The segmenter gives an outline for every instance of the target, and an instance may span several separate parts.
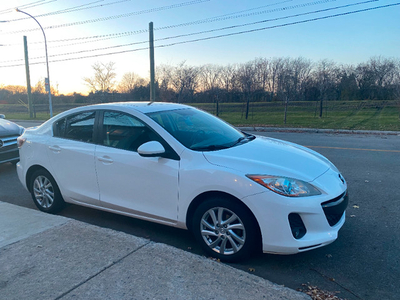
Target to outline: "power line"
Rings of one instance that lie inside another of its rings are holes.
[[[390,7],[400,5],[400,2],[392,4],[384,5],[376,7],[363,9],[349,12],[341,13],[333,15],[326,16],[305,20],[299,21],[278,25],[271,26],[255,29],[226,34],[215,36],[179,42],[163,45],[157,46],[157,48],[168,47],[176,45],[196,42],[201,41],[209,40],[237,35],[261,31],[269,29],[284,27],[306,23],[320,20],[332,18],[349,15],[357,13],[375,10],[377,9]]]
[[[320,4],[329,2],[333,2],[337,0],[322,0],[293,6],[285,7],[277,9],[265,11],[248,14],[236,15],[239,13],[245,12],[265,7],[267,7],[287,2],[291,2],[293,0],[287,0],[259,7],[237,12],[195,21],[193,22],[184,23],[156,28],[154,30],[162,30],[192,25],[196,25],[204,23],[208,23],[218,21],[229,19],[252,16],[266,13],[270,13],[278,11],[286,11],[298,8],[302,8]],[[144,33],[148,32],[148,29],[141,29],[141,30],[119,33],[112,34],[78,38],[58,40],[52,41],[48,41],[48,43],[59,42],[66,42],[74,40],[95,39],[89,42],[94,42],[106,40],[116,38]],[[364,3],[380,1],[378,0],[371,0]],[[20,45],[16,44],[11,45],[3,44],[3,46],[9,46]],[[30,43],[32,44],[43,43],[42,41]],[[88,42],[83,42],[81,43],[76,43],[73,45],[88,43]],[[55,28],[51,26],[47,28]],[[350,5],[346,5],[345,7]],[[67,45],[70,46],[71,44]]]
[[[21,8],[28,8],[42,5],[47,3],[42,3],[40,2],[43,2],[47,0],[41,0],[37,1],[30,3],[19,6]],[[13,8],[4,9],[0,11],[0,14],[10,13],[15,7],[11,7]],[[56,1],[58,0],[53,0],[49,2],[48,3],[52,2]],[[41,3],[39,4],[37,3]]]
[[[392,7],[400,5],[400,2],[391,4],[374,7],[336,14],[327,16],[313,18],[311,19],[293,22],[277,25],[248,30],[232,33],[202,38],[184,41],[167,44],[163,45],[155,46],[155,48],[162,48],[174,46],[176,45],[192,43],[202,41],[215,39],[232,36],[236,35],[243,34],[284,27],[301,24],[322,20],[332,18],[355,14],[358,13],[370,11],[378,9]],[[90,58],[113,55],[126,53],[139,51],[144,50],[148,50],[148,47],[134,49],[115,52],[84,56],[72,58],[68,58],[49,61],[52,62],[59,62],[75,60]],[[15,64],[17,65],[1,66],[0,68],[8,67],[12,67],[23,66],[23,64]],[[35,62],[30,65],[43,64],[43,62]]]
[[[250,11],[258,10],[264,8],[274,6],[279,4],[288,3],[286,2],[291,2],[294,0],[286,0],[278,2],[277,2],[266,5],[261,6],[244,10],[235,12],[222,15],[213,17],[210,17],[203,20],[206,20],[211,19],[224,17],[238,14],[243,13]],[[335,1],[337,0],[332,0]]]
[[[145,30],[140,30],[136,31],[131,31],[101,35],[92,36],[75,38],[68,39],[54,40],[47,41],[47,44],[52,43],[66,42],[84,40],[88,40],[92,39],[97,40],[104,40],[113,38],[117,38],[125,36],[128,36],[140,33],[143,33],[147,31]],[[13,44],[3,44],[3,46],[20,46],[20,43],[15,43]],[[30,44],[42,44],[45,42],[41,41],[38,41],[34,42],[30,42]],[[69,42],[68,45],[72,45]],[[83,42],[81,43],[85,43],[87,42]],[[63,46],[65,45],[60,45]]]
[[[285,11],[299,8],[303,8],[315,5],[322,4],[329,2],[334,2],[338,0],[320,0],[317,1],[300,4],[256,12],[249,13],[238,15],[234,13],[235,15],[228,14],[220,16],[203,19],[195,21],[172,25],[156,28],[153,30],[161,30],[188,26],[227,20],[258,15]],[[157,11],[161,10],[170,9],[168,5],[165,9],[163,7],[125,14],[112,16],[101,18],[89,20],[70,23],[50,26],[43,28],[46,29],[53,29],[92,23],[111,20],[136,15]],[[178,4],[177,8],[178,7],[187,6],[184,4],[190,5],[209,1],[211,0],[196,0],[194,1]],[[18,33],[36,31],[40,29],[34,28],[32,29],[28,29],[10,32],[6,32],[3,34]],[[148,29],[144,29],[142,30],[138,30],[133,34],[148,32]],[[271,5],[261,6],[265,7],[283,3],[291,1],[282,1]],[[176,5],[172,5],[173,7],[174,9]],[[380,0],[373,0],[378,1]]]
[[[211,0],[194,0],[186,2],[164,6],[144,10],[140,11],[117,15],[100,18],[89,20],[75,22],[45,27],[42,29],[52,29],[68,27],[77,25],[88,24],[98,22],[111,20],[143,14],[178,8],[210,1]],[[5,32],[2,34],[12,34],[19,33],[37,31],[41,29],[35,28],[31,28],[33,29],[28,29],[15,31]]]
[[[76,40],[94,39],[94,41],[100,41],[108,39],[117,38],[124,36],[128,36],[148,32],[148,29],[143,29],[141,30],[132,31],[126,32],[109,34],[103,35],[99,35],[86,37],[82,37],[67,39],[53,40],[47,41],[47,43],[68,42]],[[293,1],[294,0],[285,0],[282,1],[249,9],[244,10],[218,16],[207,18],[199,21],[203,21],[211,19],[219,18],[246,12],[256,10],[263,8],[268,7]],[[44,43],[42,40],[37,42],[32,42],[29,44],[40,44]],[[20,45],[19,43],[17,44],[3,44],[3,46],[11,46]],[[286,10],[290,10],[287,7]],[[123,0],[126,1],[131,1],[129,0]],[[330,0],[333,1],[337,0]],[[379,0],[374,0],[377,1]],[[87,42],[82,42],[85,43]]]
[[[306,3],[289,6],[278,8],[256,12],[249,13],[238,15],[230,16],[226,16],[211,18],[184,23],[173,25],[160,27],[153,29],[156,30],[170,29],[172,28],[188,26],[192,25],[196,25],[218,21],[222,21],[230,19],[235,19],[243,17],[246,17],[270,13],[280,12],[299,8],[303,8],[325,3],[330,2],[334,2],[337,0],[320,0],[318,1],[310,2]],[[371,0],[374,1],[380,1],[378,0]]]
[[[366,1],[350,4],[324,9],[308,12],[291,15],[264,20],[237,25],[234,25],[220,28],[202,31],[194,33],[184,34],[176,36],[163,38],[156,40],[156,41],[160,40],[164,40],[181,37],[185,37],[195,35],[214,32],[224,30],[232,29],[241,27],[248,26],[265,23],[275,21],[287,19],[297,17],[329,11],[334,10],[351,7],[351,6],[355,6],[379,1],[380,0],[370,0]]]
[[[39,15],[35,15],[36,18],[41,17],[51,16],[66,13],[74,12],[82,10],[100,7],[103,7],[120,3],[132,1],[133,0],[122,0],[116,1],[109,3],[101,4],[90,6],[88,6],[97,3],[105,1],[103,0],[99,0],[97,1],[73,7],[60,10],[44,14]],[[20,21],[21,20],[29,19],[29,17],[24,17],[22,18],[10,20],[8,22]]]
[[[23,9],[35,7],[47,4],[58,1],[59,0],[52,0],[48,1],[45,3],[39,3],[47,0],[41,0],[39,1],[33,2],[28,4],[20,5],[19,8],[23,8]],[[11,8],[3,9],[1,12],[0,10],[0,15],[6,14],[12,12],[15,8],[15,6]],[[8,20],[7,22],[9,22]]]
[[[335,10],[368,3],[372,2],[376,2],[378,0],[370,0],[366,1],[350,4],[340,6],[308,12],[270,19],[259,21],[238,25],[234,25],[226,27],[208,30],[193,33],[185,34],[162,38],[156,39],[155,41],[169,40],[172,39],[185,37],[202,34],[215,32],[225,30],[243,27],[253,25],[265,23],[275,21],[297,17],[302,16]],[[52,57],[59,56],[64,56],[68,55],[79,54],[87,52],[92,52],[111,49],[140,44],[144,44],[148,42],[147,40],[145,41],[137,42],[120,45],[106,47],[94,49],[77,51],[77,52],[64,53],[50,56]],[[1,63],[8,63],[12,62],[23,61],[23,59],[18,59],[16,60],[12,60],[4,61],[0,62]],[[42,56],[38,57],[33,57],[29,59],[40,59],[44,57]]]

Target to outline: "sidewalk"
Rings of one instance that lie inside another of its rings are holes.
[[[310,299],[307,295],[275,284],[256,276],[233,268],[227,265],[163,244],[152,242],[148,240],[112,230],[102,228],[59,216],[47,214],[38,211],[0,202],[0,299],[159,299],[294,299]]]

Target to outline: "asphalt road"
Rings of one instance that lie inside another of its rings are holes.
[[[247,261],[230,265],[291,288],[298,289],[304,284],[314,286],[333,292],[339,292],[337,296],[348,299],[398,299],[400,294],[400,264],[399,260],[400,248],[400,137],[387,135],[363,135],[351,134],[347,135],[275,132],[257,133],[294,142],[310,147],[328,157],[341,171],[349,184],[350,202],[346,214],[347,220],[340,232],[338,240],[326,247],[295,255],[285,256],[262,254]],[[204,254],[189,232],[169,227],[73,205],[69,205],[61,215],[99,226],[110,228],[171,245],[200,255]],[[18,180],[14,165],[7,163],[0,166],[0,200],[29,208],[36,209],[27,191],[24,190]]]

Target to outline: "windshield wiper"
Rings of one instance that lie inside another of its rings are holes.
[[[232,147],[242,143],[244,141],[250,141],[256,138],[254,135],[246,135],[245,137],[241,137],[230,146]]]
[[[230,148],[229,146],[223,145],[209,145],[207,146],[203,146],[195,147],[191,148],[191,150],[200,151],[213,151],[225,149]]]

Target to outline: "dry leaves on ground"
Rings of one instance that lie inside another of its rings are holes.
[[[314,286],[306,285],[308,284],[302,284],[303,288],[298,291],[300,291],[308,295],[314,300],[345,300],[336,296],[335,294],[340,293],[338,292],[330,292],[322,290]]]

